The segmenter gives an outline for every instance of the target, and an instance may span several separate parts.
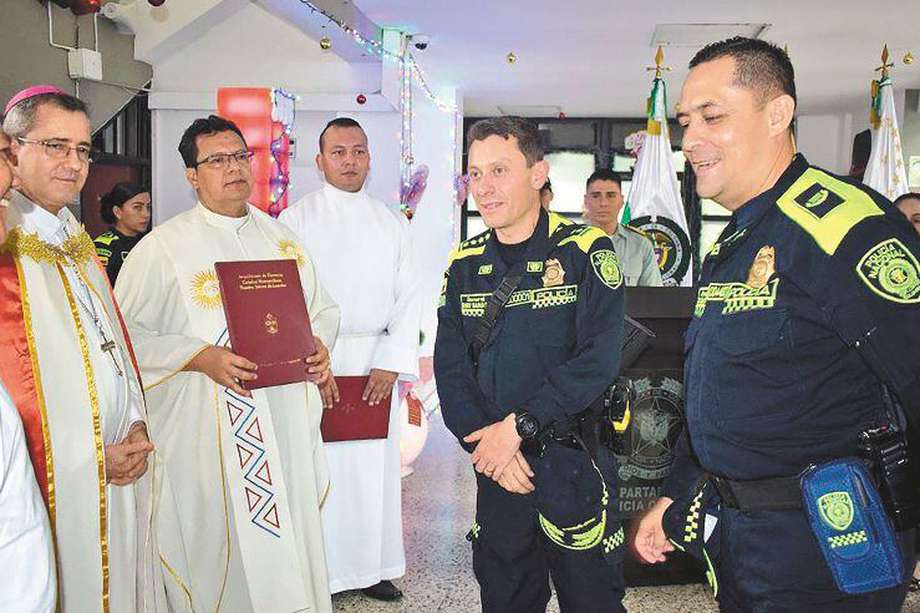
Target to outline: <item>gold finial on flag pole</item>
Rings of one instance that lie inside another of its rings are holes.
[[[661,78],[663,71],[670,71],[671,67],[667,66],[663,66],[664,56],[663,48],[659,44],[655,57],[655,66],[646,67],[647,71],[655,70],[655,78]]]
[[[884,79],[888,77],[889,68],[893,67],[895,65],[889,61],[889,53],[888,49],[887,44],[885,44],[882,51],[881,56],[881,66],[874,69],[881,72],[881,79]]]

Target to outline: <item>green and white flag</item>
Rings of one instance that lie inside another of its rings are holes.
[[[890,76],[884,75],[881,80],[872,82],[872,106],[870,113],[872,147],[863,180],[865,184],[892,200],[908,191],[908,185],[900,139]]]
[[[692,257],[687,223],[674,164],[668,129],[666,83],[656,75],[647,107],[648,120],[646,136],[634,168],[626,212],[628,223],[646,233],[653,243],[664,286],[691,286],[693,277],[691,268]]]

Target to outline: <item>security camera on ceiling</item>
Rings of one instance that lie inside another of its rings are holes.
[[[430,43],[430,36],[426,34],[415,34],[411,37],[414,47],[420,51],[423,51],[427,49]]]

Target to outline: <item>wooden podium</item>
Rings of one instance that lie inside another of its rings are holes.
[[[683,351],[684,333],[692,316],[696,294],[695,288],[673,287],[628,287],[626,293],[626,313],[656,335],[632,364],[624,364],[620,373],[631,380],[637,395],[631,407],[631,422],[624,455],[619,457],[618,498],[621,514],[629,520],[638,516],[661,495],[661,489],[670,471],[673,460],[672,450],[683,428]],[[665,564],[641,565],[628,554],[625,565],[626,584],[630,586],[699,582],[704,578],[702,569],[687,555],[674,551]]]

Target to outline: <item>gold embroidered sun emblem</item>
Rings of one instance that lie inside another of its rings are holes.
[[[282,258],[287,259],[294,259],[297,263],[298,267],[302,267],[305,262],[305,257],[303,251],[297,243],[289,239],[280,239],[278,242],[278,248]]]
[[[216,273],[212,270],[205,270],[196,274],[193,278],[191,285],[192,298],[199,307],[210,310],[216,309],[221,306],[221,299],[219,283]]]

